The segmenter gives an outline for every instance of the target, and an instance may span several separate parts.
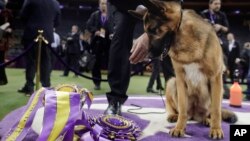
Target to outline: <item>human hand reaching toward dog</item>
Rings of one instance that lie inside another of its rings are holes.
[[[134,43],[132,48],[130,52],[132,53],[129,59],[132,64],[135,64],[144,60],[144,58],[148,55],[149,51],[148,52],[149,48],[149,39],[147,34],[145,33],[144,33],[137,39],[136,39],[135,43]]]

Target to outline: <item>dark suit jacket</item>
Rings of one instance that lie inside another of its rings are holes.
[[[206,19],[208,19],[211,24],[219,24],[224,26],[228,28],[229,28],[229,23],[227,17],[225,13],[221,11],[219,11],[212,15],[208,9],[205,10],[201,12],[201,16]],[[221,31],[216,34],[220,37],[221,36],[222,36],[223,33]]]
[[[229,46],[228,48],[229,44],[227,43],[226,53],[228,65],[230,67],[231,66],[235,66],[235,59],[240,57],[240,47],[238,42],[236,41],[235,40],[233,47],[231,51],[229,51]]]
[[[110,24],[108,19],[104,22],[106,23],[102,23],[101,18],[101,12],[98,10],[93,13],[91,15],[86,24],[86,28],[94,35],[94,33],[102,28],[106,29],[105,30],[105,36],[108,40],[109,38],[109,34],[111,33],[112,25],[113,24]]]
[[[77,33],[73,35],[69,34],[68,37],[66,45],[68,55],[69,54],[80,54],[80,45],[79,41],[80,43],[79,38],[79,34]]]
[[[31,41],[35,39],[38,34],[38,30],[40,29],[44,30],[43,36],[51,43],[53,42],[53,28],[58,26],[60,19],[61,12],[60,11],[59,3],[55,0],[25,0],[23,6],[21,10],[21,17],[23,20],[25,26],[24,31],[23,37],[22,41]]]

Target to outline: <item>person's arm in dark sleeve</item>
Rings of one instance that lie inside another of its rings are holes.
[[[205,10],[204,10],[200,12],[200,16],[205,19],[206,18],[205,14]]]
[[[207,16],[207,14],[208,10],[206,10],[208,9],[204,10],[200,12],[200,16],[206,21],[210,23],[211,23],[211,22]]]
[[[26,22],[30,14],[31,10],[31,1],[29,0],[25,0],[22,7],[20,14],[21,19],[25,22],[25,20]]]
[[[97,25],[94,23],[98,22],[96,20],[96,16],[97,16],[99,15],[95,12],[93,13],[92,13],[86,24],[86,26],[87,30],[91,32],[91,33],[95,33],[98,29],[95,25]]]
[[[223,21],[221,30],[224,32],[228,32],[229,30],[229,23],[226,15],[223,11],[222,14]]]
[[[240,57],[238,58],[236,58],[236,63],[242,65],[243,66],[247,66],[248,64],[248,58],[249,60],[248,54],[246,49],[243,49],[240,53]]]
[[[235,42],[236,48],[236,58],[239,58],[240,56],[240,46],[238,42]]]
[[[55,19],[54,20],[54,27],[58,27],[61,21],[61,12],[58,1],[57,3],[57,7],[58,7]]]

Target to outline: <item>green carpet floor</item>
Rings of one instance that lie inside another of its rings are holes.
[[[7,68],[6,71],[8,79],[8,84],[3,86],[0,86],[0,120],[7,114],[11,111],[17,108],[26,104],[29,98],[22,94],[17,92],[18,89],[22,88],[25,82],[25,70],[21,69]],[[72,73],[67,77],[61,77],[61,76],[63,72],[61,71],[53,71],[51,75],[51,86],[56,86],[60,84],[76,84],[85,88],[93,92],[94,95],[103,95],[110,90],[109,86],[107,82],[102,82],[101,85],[101,90],[97,91],[93,89],[94,86],[92,81],[82,77],[74,77],[74,74]],[[142,76],[135,76],[131,77],[130,85],[129,86],[128,91],[128,95],[142,95],[146,96],[151,94],[146,93],[146,89],[150,74],[146,73],[146,75]],[[103,76],[103,79],[107,79],[107,75],[104,71],[102,78]],[[246,87],[244,84],[241,88],[245,91]],[[162,76],[162,84],[164,84],[164,81]],[[86,75],[91,76],[88,72]],[[227,85],[230,87],[231,85],[232,84]]]
[[[8,84],[3,86],[0,86],[0,120],[8,113],[13,110],[17,108],[26,104],[29,98],[22,94],[17,92],[17,90],[23,86],[25,82],[25,71],[24,69],[20,69],[8,68],[6,71],[8,79]],[[76,84],[86,88],[94,93],[94,95],[102,95],[109,91],[109,86],[107,82],[102,82],[101,85],[101,90],[96,91],[92,89],[94,86],[92,81],[85,78],[79,77],[74,77],[73,73],[70,73],[68,77],[63,77],[59,76],[64,72],[60,71],[53,71],[51,77],[51,84],[52,86],[56,86],[60,84]],[[147,84],[149,80],[149,75],[144,75],[146,76],[135,76],[131,77],[130,85],[128,90],[128,94],[140,94],[147,95],[146,90]],[[107,77],[104,73],[103,78],[104,79],[108,78]],[[86,75],[91,76],[91,75],[87,73]],[[164,82],[162,77],[162,84]]]

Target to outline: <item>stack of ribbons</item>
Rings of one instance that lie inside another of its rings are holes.
[[[52,89],[48,89],[42,88],[33,94],[25,108],[24,112],[23,112],[21,117],[16,121],[11,129],[6,133],[2,139],[2,141],[22,141],[27,135],[28,131],[32,129],[31,126],[35,116],[38,109],[44,108],[42,123],[42,127],[38,133],[39,135],[36,141],[112,141],[135,141],[141,135],[141,131],[138,125],[132,121],[123,117],[116,115],[102,115],[98,117],[90,117],[86,114],[82,108],[85,103],[86,103],[89,109],[93,99],[93,94],[89,91],[76,85],[61,85]]]

